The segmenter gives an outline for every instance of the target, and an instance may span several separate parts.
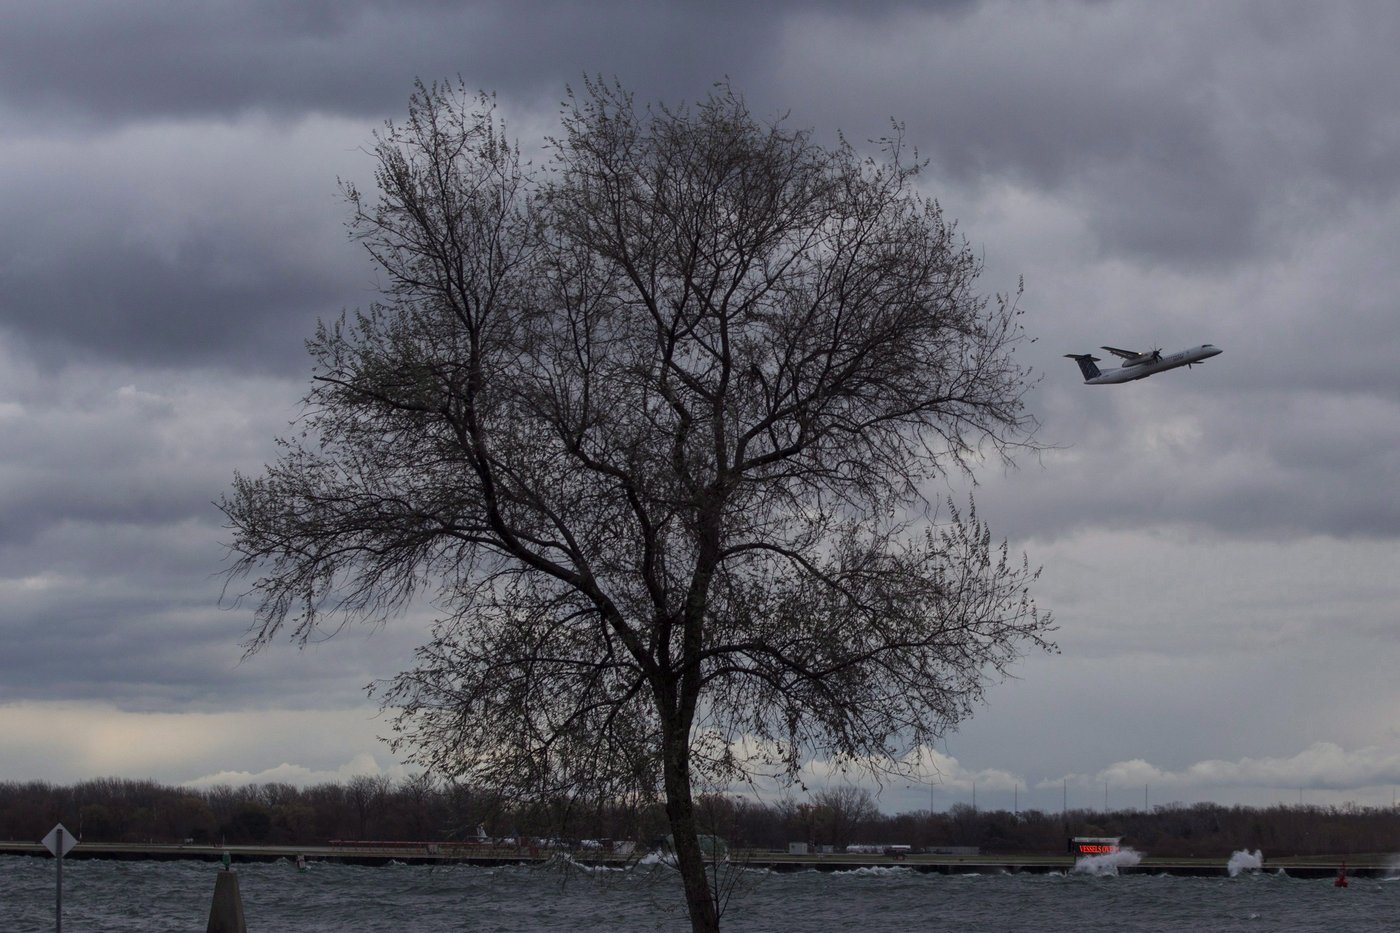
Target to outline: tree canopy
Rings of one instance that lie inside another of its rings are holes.
[[[696,105],[640,107],[618,86],[593,81],[569,96],[545,165],[532,168],[508,138],[492,97],[420,83],[405,120],[375,137],[376,194],[347,185],[351,230],[384,277],[381,301],[319,328],[309,345],[315,368],[302,430],[260,477],[238,476],[222,505],[233,531],[234,576],[249,576],[258,605],[249,645],[256,650],[284,628],[304,640],[327,620],[381,622],[426,593],[441,615],[415,666],[382,687],[404,750],[436,773],[526,799],[558,795],[664,798],[695,929],[717,929],[720,906],[704,877],[691,792],[771,773],[791,777],[814,755],[868,768],[893,768],[967,716],[987,685],[1027,648],[1046,647],[1050,623],[1028,592],[1036,573],[995,541],[973,510],[928,503],[929,482],[1031,444],[1027,373],[1013,355],[1023,337],[1014,301],[977,292],[981,263],[915,181],[920,168],[895,132],[874,157],[752,115],[742,98],[723,84]]]

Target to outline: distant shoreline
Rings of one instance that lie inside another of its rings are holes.
[[[430,846],[330,846],[324,845],[290,846],[94,843],[78,843],[65,858],[143,861],[199,860],[218,863],[227,852],[233,864],[293,860],[302,855],[307,861],[376,866],[395,862],[405,864],[463,864],[481,866],[545,863],[563,853],[515,848],[486,848],[443,843]],[[944,874],[1061,873],[1074,871],[1073,857],[1024,854],[962,856],[915,855],[899,858],[893,856],[840,854],[795,856],[779,853],[755,852],[738,859],[748,867],[782,873],[808,871],[837,872],[876,868],[904,868],[915,872]],[[1348,875],[1359,877],[1384,877],[1396,873],[1391,854],[1349,855],[1265,858],[1262,873],[1284,872],[1295,878],[1333,877],[1344,862]],[[1147,875],[1158,874],[1205,877],[1228,875],[1228,858],[1153,858],[1147,855],[1136,865],[1117,867],[1120,875]],[[569,854],[570,859],[586,866],[626,866],[636,859],[592,852]],[[0,855],[51,857],[41,843],[0,842]]]

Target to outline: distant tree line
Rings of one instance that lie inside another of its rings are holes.
[[[401,780],[361,775],[347,782],[301,787],[280,783],[195,788],[163,785],[153,781],[103,778],[63,787],[45,782],[0,782],[0,840],[37,841],[59,821],[86,842],[312,845],[339,840],[446,842],[474,839],[481,833],[510,845],[532,840],[631,839],[650,846],[666,835],[667,821],[660,805],[569,801],[513,803],[463,785],[442,785],[420,775]],[[843,786],[769,804],[737,796],[709,795],[698,801],[703,827],[738,848],[785,850],[792,841],[839,851],[851,845],[908,845],[918,849],[972,845],[988,853],[1064,853],[1068,836],[1123,836],[1124,844],[1154,856],[1223,857],[1238,849],[1261,849],[1271,857],[1394,851],[1400,838],[1400,810],[1393,808],[1294,806],[1253,807],[1169,804],[1146,810],[1044,812],[981,810],[959,803],[945,812],[915,811],[891,815],[880,812],[869,790]]]

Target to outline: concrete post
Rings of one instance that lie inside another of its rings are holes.
[[[236,871],[222,870],[217,873],[217,880],[209,917],[206,933],[247,933],[246,925]]]

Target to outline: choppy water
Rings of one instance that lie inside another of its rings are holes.
[[[1242,873],[1238,877],[1200,878],[1142,875],[925,875],[898,867],[838,873],[745,873],[722,922],[727,931],[797,931],[1077,931],[1373,931],[1400,929],[1400,881],[1354,878],[1347,889],[1335,889],[1329,879],[1295,879],[1279,874]],[[387,866],[378,868],[315,863],[304,874],[283,862],[237,866],[245,910],[251,933],[330,933],[508,931],[684,931],[675,872],[664,866],[645,866],[626,871],[591,871],[558,867]],[[64,862],[64,933],[187,933],[205,928],[218,866],[210,863],[71,860]],[[55,865],[51,859],[0,856],[0,932],[35,933],[53,930]]]

